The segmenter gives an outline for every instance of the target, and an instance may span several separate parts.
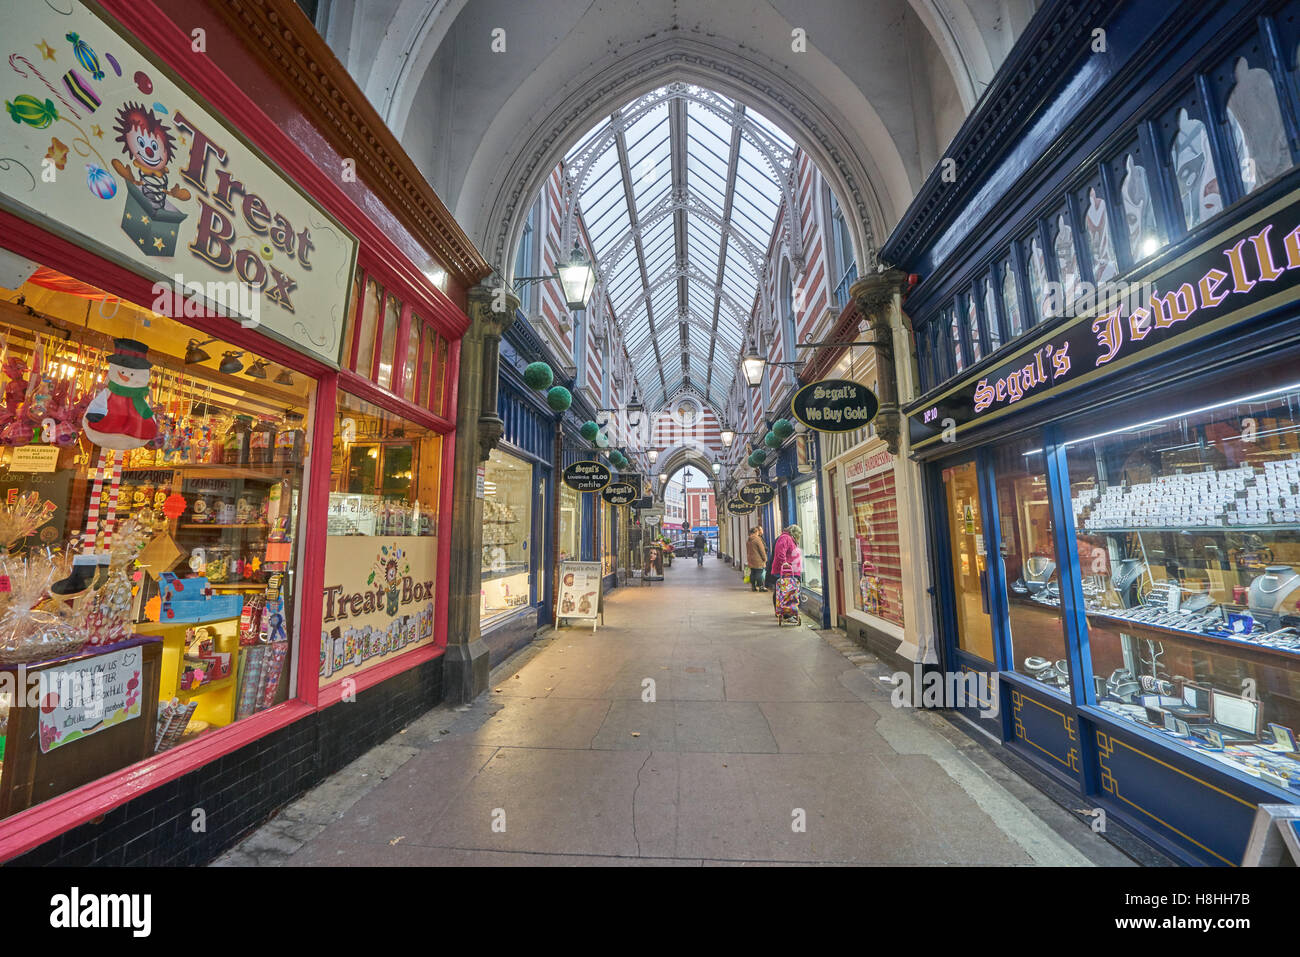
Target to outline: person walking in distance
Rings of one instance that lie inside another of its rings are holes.
[[[702,566],[708,543],[706,538],[703,533],[698,531],[693,543],[696,551],[697,565]]]
[[[779,536],[773,546],[770,579],[774,581],[784,574],[783,570],[788,564],[789,568],[788,574],[801,583],[803,578],[802,553],[800,547],[802,532],[798,525],[792,524]],[[775,587],[772,589],[774,612],[776,608],[777,598]]]
[[[756,525],[752,530],[746,542],[746,563],[749,571],[751,591],[766,591],[764,579],[768,556],[765,543],[763,539],[763,530],[761,525]]]

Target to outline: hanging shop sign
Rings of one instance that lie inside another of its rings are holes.
[[[338,681],[382,660],[434,641],[435,554],[430,538],[418,536],[386,537],[332,537],[326,549],[322,618],[320,676],[322,683]]]
[[[1210,240],[1150,276],[1097,293],[1082,318],[1033,341],[1012,358],[976,378],[972,378],[909,416],[914,445],[941,441],[944,430],[989,421],[1128,366],[1173,343],[1184,344],[1293,300],[1300,282],[1300,205],[1294,193],[1288,204],[1263,210],[1241,225]]]
[[[155,277],[153,311],[176,318],[214,312],[258,329],[332,366],[337,366],[357,244],[355,238],[157,63],[79,0],[61,4],[14,3],[0,7],[0,31],[13,53],[0,88],[7,113],[4,166],[0,171],[0,204],[146,276]]]
[[[639,489],[631,484],[624,482],[616,482],[605,487],[601,494],[605,502],[617,506],[626,506],[636,501],[639,496]]]
[[[731,514],[738,515],[746,515],[752,513],[757,507],[755,504],[738,499],[732,499],[726,505],[727,509]]]
[[[610,470],[601,463],[593,461],[580,461],[567,466],[563,472],[563,481],[566,486],[578,492],[595,492],[600,491],[610,484],[612,477]]]
[[[828,379],[808,384],[796,392],[791,401],[791,410],[794,417],[810,429],[823,432],[848,432],[864,427],[875,418],[879,406],[877,398],[871,389],[860,383],[841,379]]]
[[[768,504],[775,497],[776,489],[771,484],[764,482],[750,482],[740,487],[738,493],[739,498],[742,502],[755,506],[762,506]]]

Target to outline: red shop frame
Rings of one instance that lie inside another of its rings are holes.
[[[363,690],[442,654],[446,648],[450,561],[450,527],[460,340],[470,320],[398,247],[238,86],[219,72],[198,70],[190,53],[190,39],[152,5],[134,0],[100,0],[100,5],[224,118],[239,116],[239,125],[228,124],[359,238],[358,267],[364,281],[353,308],[363,307],[365,278],[372,275],[404,303],[399,336],[408,329],[412,308],[449,344],[443,387],[443,415],[435,415],[347,369],[338,370],[222,316],[185,317],[184,323],[202,333],[261,354],[272,361],[317,380],[311,441],[316,452],[304,497],[308,516],[327,512],[330,472],[323,450],[332,448],[334,415],[339,388],[428,427],[443,435],[439,522],[435,641],[356,674],[356,690]],[[307,521],[300,529],[299,553],[322,556],[321,562],[300,561],[296,696],[285,703],[242,719],[181,748],[169,750],[0,820],[0,862],[20,855],[148,791],[165,784],[342,699],[340,683],[319,689],[320,602],[310,597],[322,592],[327,523]],[[1,209],[0,234],[5,248],[137,304],[152,303],[154,281]],[[395,364],[393,382],[399,382],[404,352]],[[376,334],[382,333],[382,310]]]

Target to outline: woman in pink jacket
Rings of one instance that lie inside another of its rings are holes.
[[[770,578],[773,582],[786,574],[785,565],[789,565],[789,574],[802,582],[803,574],[802,553],[800,547],[802,535],[801,528],[793,523],[787,527],[774,543]],[[772,591],[774,611],[776,606],[776,588],[772,587]]]

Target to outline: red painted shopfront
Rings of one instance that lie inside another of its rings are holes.
[[[302,14],[288,1],[203,3],[194,0],[68,0],[0,13],[0,43],[7,62],[0,88],[10,119],[0,133],[0,324],[5,399],[0,410],[0,489],[17,533],[3,561],[15,584],[0,615],[0,704],[7,705],[0,773],[0,859],[86,863],[201,863],[264,815],[437,701],[446,636],[457,370],[468,288],[489,270]],[[84,702],[26,691],[56,686],[92,689]],[[192,828],[191,804],[222,820],[210,830]]]

